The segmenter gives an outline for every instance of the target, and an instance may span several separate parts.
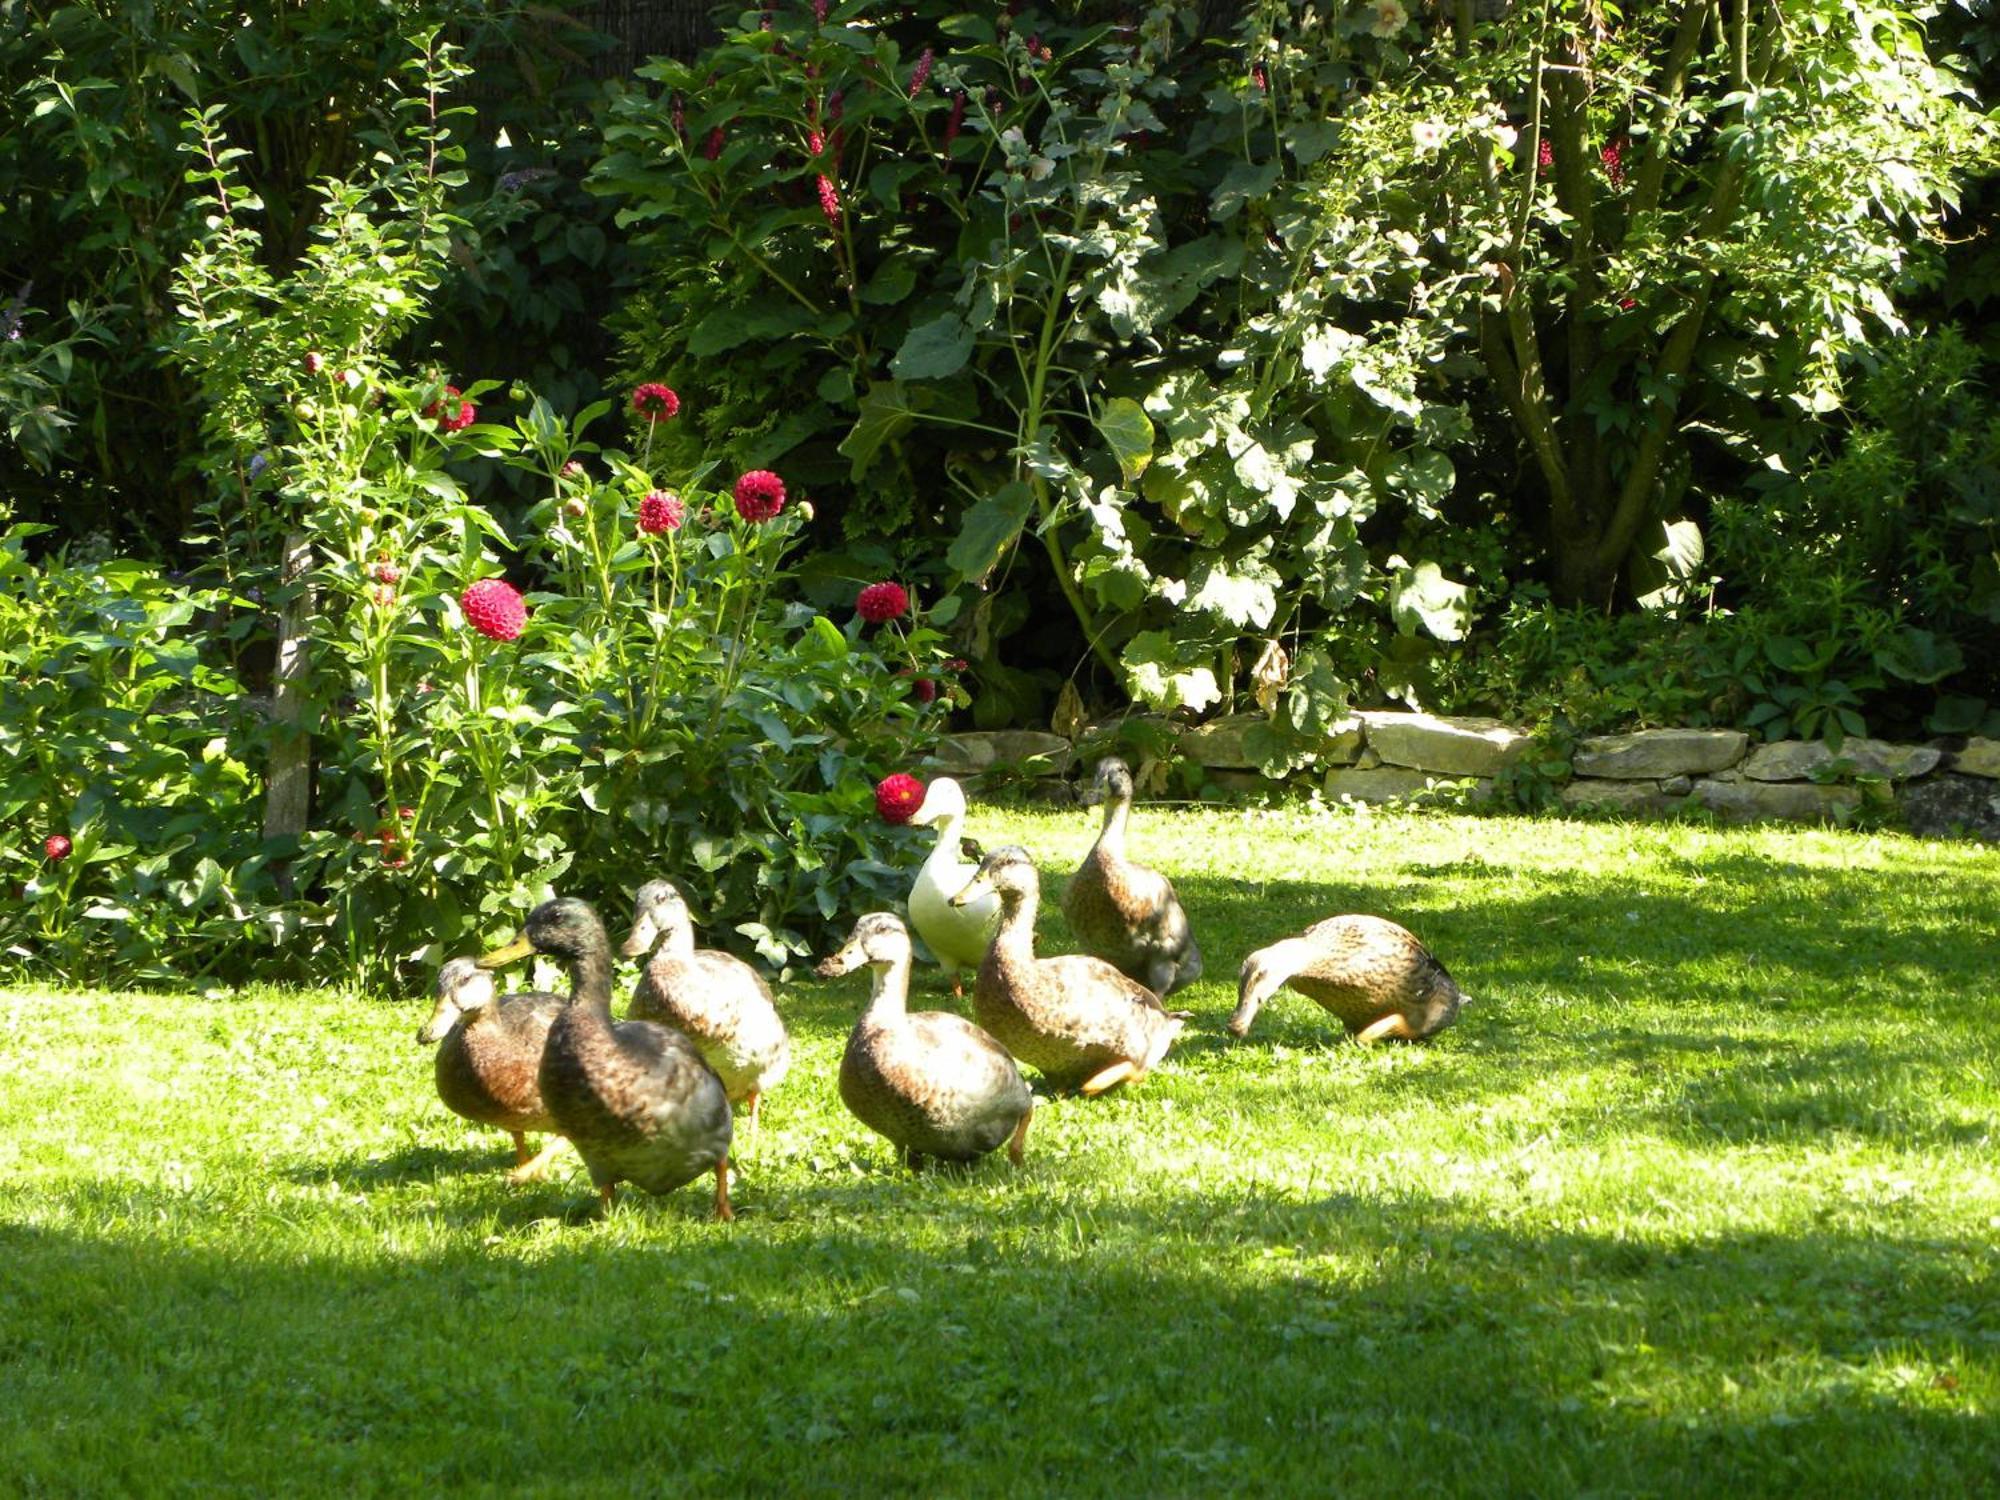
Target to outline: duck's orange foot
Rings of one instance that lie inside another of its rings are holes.
[[[1008,1157],[1014,1165],[1019,1166],[1024,1163],[1025,1145],[1033,1114],[1032,1102],[1019,1121],[1008,1146]]]
[[[716,1188],[714,1204],[714,1218],[719,1221],[733,1221],[735,1216],[729,1195],[729,1165],[726,1155],[716,1166]]]
[[[1118,1085],[1142,1076],[1142,1071],[1137,1064],[1127,1058],[1107,1067],[1083,1082],[1079,1091],[1087,1097],[1093,1097]]]

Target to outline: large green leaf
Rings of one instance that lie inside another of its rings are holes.
[[[1209,611],[1239,628],[1267,629],[1275,615],[1277,592],[1283,581],[1267,562],[1255,555],[1228,560],[1210,555],[1197,562],[1189,581],[1188,606]]]
[[[901,385],[893,382],[873,382],[859,403],[859,415],[853,427],[838,446],[838,451],[851,461],[851,478],[860,480],[883,444],[901,437],[913,427],[918,417]]]
[[[1122,659],[1128,673],[1130,690],[1135,698],[1167,713],[1182,707],[1198,711],[1219,700],[1220,693],[1212,667],[1200,664],[1209,654],[1206,650],[1175,639],[1166,632],[1158,630],[1138,633],[1126,646]]]
[[[1124,480],[1129,484],[1144,473],[1152,459],[1155,434],[1153,425],[1139,402],[1127,397],[1117,397],[1103,404],[1094,420],[1097,429],[1117,459]]]
[[[1412,567],[1406,565],[1392,574],[1389,587],[1389,604],[1400,633],[1413,636],[1420,629],[1439,640],[1456,641],[1466,638],[1471,618],[1468,587],[1445,578],[1436,562],[1424,561]]]
[[[946,378],[962,369],[970,356],[975,340],[974,332],[957,313],[947,313],[911,329],[891,363],[891,372],[898,380],[921,380]]]
[[[1019,534],[1034,509],[1034,495],[1026,483],[1015,481],[976,502],[965,514],[959,533],[946,553],[946,562],[959,577],[976,581],[984,579]]]
[[[710,357],[752,342],[762,342],[786,337],[812,324],[816,316],[808,309],[787,302],[757,306],[721,308],[705,317],[690,336],[687,347],[690,354],[699,357]]]

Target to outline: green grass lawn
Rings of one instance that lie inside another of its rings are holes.
[[[1166,1066],[1132,1090],[1040,1104],[1026,1164],[912,1176],[838,1104],[833,1075],[866,978],[783,988],[798,1058],[743,1166],[733,1226],[710,1222],[704,1185],[658,1200],[633,1192],[603,1221],[574,1158],[546,1185],[507,1186],[508,1143],[445,1112],[414,1036],[429,1002],[262,992],[234,998],[0,994],[0,1492],[29,1493],[471,1490],[516,1493],[1194,1494],[1199,1492],[1596,1495],[1990,1493],[2000,1473],[2000,855],[1865,833],[1139,808],[1134,851],[1175,875],[1204,945],[1209,977],[1176,999],[1197,1014]],[[1357,1049],[1307,1000],[1281,993],[1241,1044],[1222,1031],[1245,952],[1338,910],[1389,915],[1424,937],[1474,998],[1455,1027],[1428,1045]],[[1092,837],[1084,813],[974,813],[976,837],[1027,844],[1052,875],[1073,865]],[[1065,937],[1050,899],[1040,926],[1051,949]],[[919,971],[920,1003],[941,1004],[935,971]]]

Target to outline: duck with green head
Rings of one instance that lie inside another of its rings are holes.
[[[576,1145],[607,1208],[614,1202],[617,1184],[629,1181],[652,1193],[667,1193],[712,1170],[716,1176],[715,1217],[734,1218],[728,1192],[728,1161],[732,1132],[731,1109],[723,1085],[692,1043],[677,1031],[646,1021],[614,1022],[610,1014],[612,957],[608,936],[594,909],[580,900],[558,897],[531,912],[518,939],[478,960],[480,968],[495,969],[540,951],[567,964],[572,992],[551,1026],[538,1074],[541,1096],[558,1130]]]

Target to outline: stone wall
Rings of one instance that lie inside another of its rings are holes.
[[[1741,730],[1660,729],[1589,738],[1577,745],[1558,795],[1565,807],[1606,809],[1637,816],[1664,816],[1692,804],[1728,821],[1782,820],[1812,822],[1846,819],[1872,804],[1884,820],[1930,836],[1964,835],[2000,842],[2000,740],[1973,738],[1910,746],[1850,737],[1837,753],[1818,741],[1783,741],[1753,745]],[[1318,750],[1313,778],[1328,798],[1387,805],[1420,797],[1443,783],[1468,784],[1475,799],[1492,795],[1495,777],[1531,749],[1528,733],[1493,719],[1442,717],[1410,712],[1362,712],[1333,727]],[[965,777],[998,770],[1025,777],[1063,777],[1077,760],[1077,746],[1061,736],[1032,730],[948,735],[940,746],[937,769]],[[1268,787],[1247,749],[1246,735],[1261,716],[1234,714],[1187,729],[1154,720],[1148,736],[1205,769],[1210,781],[1231,791]]]

